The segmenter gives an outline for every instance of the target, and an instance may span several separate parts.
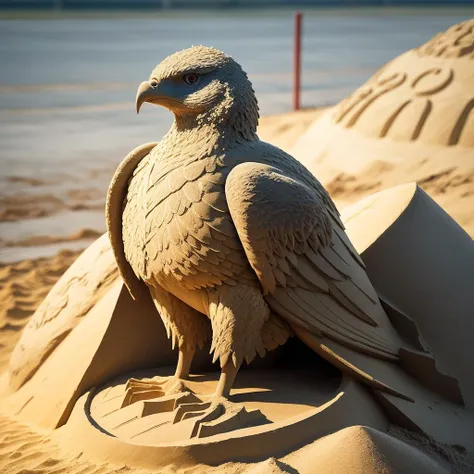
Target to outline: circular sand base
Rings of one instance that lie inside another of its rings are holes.
[[[100,389],[92,399],[90,407],[90,415],[102,429],[121,439],[145,445],[155,446],[164,443],[179,443],[189,441],[196,418],[190,418],[174,423],[175,410],[173,397],[163,404],[163,396],[137,402],[121,408],[126,391],[127,381],[129,377],[145,381],[157,375],[157,370],[146,370],[115,379]],[[291,370],[280,372],[281,377],[277,377],[271,372],[259,370],[248,370],[241,373],[231,399],[232,403],[244,406],[247,411],[258,410],[265,416],[254,425],[269,429],[269,425],[284,424],[293,418],[310,416],[336,396],[342,379],[327,383],[323,383],[315,377],[311,371]],[[185,385],[200,399],[205,400],[214,393],[219,376],[217,372],[192,377]],[[166,369],[159,369],[158,373],[168,375]],[[223,427],[221,434],[231,431]]]
[[[364,425],[384,430],[388,427],[386,418],[367,390],[356,382],[340,374],[335,377],[323,377],[314,369],[243,370],[239,375],[230,400],[233,404],[243,405],[248,412],[258,410],[265,416],[249,427],[227,429],[223,427],[222,432],[201,438],[190,437],[196,418],[186,419],[173,423],[176,413],[173,404],[160,403],[160,398],[138,401],[121,409],[128,378],[145,379],[172,374],[171,368],[160,368],[126,374],[83,396],[77,403],[67,424],[59,430],[57,441],[69,448],[83,452],[92,458],[102,461],[124,462],[137,467],[155,467],[163,463],[200,463],[217,464],[229,461],[264,459],[277,453],[289,452],[317,438],[352,425]],[[187,386],[200,398],[212,394],[216,388],[219,371],[192,377]]]

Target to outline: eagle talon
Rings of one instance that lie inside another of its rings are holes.
[[[176,410],[174,418],[172,422],[174,424],[189,418],[201,415],[210,407],[211,403],[209,402],[198,402],[194,403],[184,403],[179,405]]]
[[[161,378],[157,379],[148,379],[142,380],[133,378],[129,379],[126,385],[124,397],[122,401],[121,408],[128,406],[138,401],[152,400],[169,395],[176,395],[177,400],[183,394],[190,393],[183,381],[174,377],[166,378]]]
[[[247,410],[243,404],[235,404],[222,397],[210,401],[193,403],[182,403],[177,408],[172,423],[175,424],[193,418],[199,418],[195,421],[189,438],[201,438],[238,429],[246,428],[252,426],[266,424],[270,421],[262,414],[260,410]]]
[[[142,389],[142,390],[151,389],[163,383],[159,380],[154,378],[152,379],[140,379],[130,378],[127,382],[125,389],[126,390],[131,389],[133,389],[137,390]]]
[[[254,410],[247,410],[243,404],[235,404],[224,398],[220,398],[210,404],[210,406],[194,424],[190,438],[203,438],[226,432],[269,423],[269,420],[258,409]]]
[[[175,397],[174,408],[174,410],[178,409],[181,405],[188,404],[196,403],[201,401],[193,392],[189,391],[181,393],[179,395]]]

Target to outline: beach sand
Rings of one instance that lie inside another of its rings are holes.
[[[468,472],[468,465],[463,454],[450,448],[442,449],[419,437],[394,428],[391,435],[419,446],[420,452],[389,436],[364,427],[351,427],[319,440],[278,460],[271,459],[255,464],[227,464],[215,468],[196,466],[180,472],[193,472],[252,473],[308,472],[334,473],[447,472],[441,466],[455,463],[457,472]],[[328,189],[341,207],[358,200],[364,195],[401,183],[415,180],[463,226],[470,235],[474,236],[474,170],[471,162],[450,162],[449,166],[440,160],[423,160],[395,167],[383,162],[374,162],[369,172],[357,177],[341,175],[328,184]],[[14,263],[0,265],[0,373],[7,369],[9,356],[29,318],[57,280],[79,255],[79,251],[64,250],[49,258],[29,259]],[[7,474],[18,473],[52,474],[67,473],[75,474],[145,472],[130,469],[126,466],[95,465],[83,457],[73,457],[60,449],[48,434],[15,419],[14,413],[0,415],[0,472]],[[260,129],[261,138],[289,150],[320,114],[320,109],[262,118]],[[60,242],[64,245],[80,240],[86,244],[104,229],[85,229],[67,236],[37,234],[28,241],[18,242],[2,242],[3,246],[54,245]],[[34,209],[35,217],[42,215],[55,206],[64,206],[52,197],[44,201],[38,200],[35,204],[45,209]],[[27,219],[29,215],[6,210],[2,219]],[[89,195],[86,190],[74,197],[86,202]],[[16,186],[35,186],[35,182],[18,181]],[[175,468],[171,468],[163,473],[179,472]],[[422,452],[430,454],[431,459]]]

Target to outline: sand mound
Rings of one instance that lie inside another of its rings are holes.
[[[288,150],[295,144],[298,139],[328,108],[319,108],[317,109],[310,109],[273,116],[265,116],[259,119],[258,133],[261,140],[270,142],[274,145],[284,150]]]
[[[447,465],[453,474],[471,474],[474,463],[474,453],[469,453],[460,446],[456,445],[442,445],[437,443],[429,437],[421,434],[418,434],[396,426],[392,426],[388,433],[392,436],[410,445],[415,447],[433,459],[437,460],[440,465]]]
[[[340,474],[344,473],[359,474],[374,473],[387,474],[392,473],[415,474],[425,473],[438,474],[449,472],[425,454],[413,447],[376,430],[360,426],[354,426],[340,431],[317,441],[310,446],[290,455],[287,460],[296,471],[301,473],[320,472],[326,474]]]
[[[85,250],[64,273],[56,284],[41,303],[24,329],[17,346],[12,353],[9,365],[10,379],[10,384],[18,389],[38,368],[42,363],[107,291],[117,278],[118,272],[114,256],[107,235],[103,235]]]
[[[441,154],[427,160],[426,155],[421,154],[403,162],[396,164],[380,160],[376,160],[359,173],[353,174],[341,173],[324,184],[340,209],[353,202],[365,196],[384,189],[388,189],[399,184],[411,181],[415,181],[474,238],[474,187],[474,163],[471,152],[448,159]]]
[[[290,474],[296,471],[290,466],[274,458],[270,458],[263,462],[259,463],[245,471],[248,474],[279,474],[286,473]]]
[[[367,427],[356,426],[345,429],[323,438],[280,459],[271,458],[262,462],[249,464],[239,463],[229,463],[216,467],[200,465],[180,469],[174,467],[143,471],[134,469],[124,465],[96,464],[81,457],[74,457],[65,452],[47,435],[26,424],[4,415],[0,415],[0,471],[6,474],[22,473],[37,474],[107,474],[117,473],[144,474],[148,472],[167,474],[177,473],[190,474],[204,472],[226,474],[275,474],[288,473],[313,474],[317,472],[323,474],[367,474],[371,473],[386,474],[394,473],[413,474],[443,474],[448,472],[444,467],[419,450],[399,440]]]

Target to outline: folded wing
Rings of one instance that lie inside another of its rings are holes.
[[[132,297],[136,299],[147,293],[146,287],[137,277],[125,255],[122,216],[125,200],[127,199],[128,187],[130,180],[140,163],[151,151],[158,144],[154,142],[141,145],[130,152],[117,169],[109,186],[106,203],[106,217],[107,231],[120,273]],[[132,261],[140,262],[140,253],[142,249],[137,247],[135,250],[136,256]],[[126,228],[130,232],[135,232],[136,226],[132,221]],[[138,192],[137,188],[130,191],[133,192]],[[137,208],[137,212],[141,211]]]
[[[251,266],[260,280],[267,302],[273,310],[288,321],[296,330],[300,328],[318,337],[327,337],[349,348],[382,359],[398,361],[401,342],[392,327],[366,274],[363,264],[346,235],[336,210],[322,186],[310,186],[272,166],[256,163],[245,163],[239,165],[230,173],[226,183],[226,195],[231,215]]]

